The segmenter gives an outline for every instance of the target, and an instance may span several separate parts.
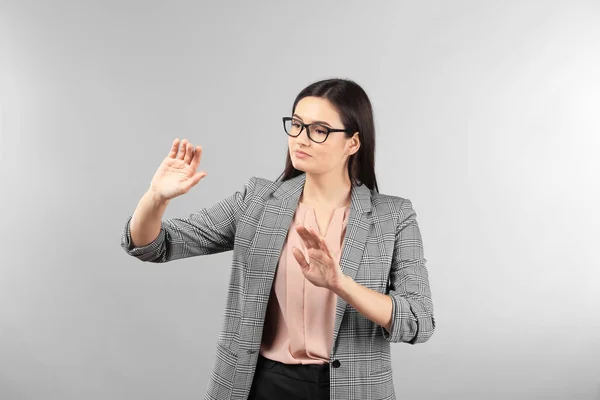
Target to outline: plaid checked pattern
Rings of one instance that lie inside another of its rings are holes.
[[[163,220],[159,236],[151,243],[142,247],[132,247],[129,230],[130,215],[122,232],[121,245],[128,254],[147,262],[166,262],[178,259],[233,250],[233,260],[222,327],[218,337],[214,365],[204,400],[247,399],[252,382],[259,351],[266,309],[280,254],[304,186],[306,175],[302,174],[282,183],[256,177],[250,178],[241,190],[209,207],[201,209],[187,217]],[[337,301],[333,343],[330,354],[330,394],[332,400],[343,399],[370,400],[396,399],[389,345],[396,342],[415,344],[427,341],[435,329],[429,281],[420,232],[411,201],[400,197],[381,194],[361,185],[352,187],[350,212],[342,250],[340,265],[343,271],[357,282],[392,298],[392,324],[389,332],[365,317],[338,296]]]

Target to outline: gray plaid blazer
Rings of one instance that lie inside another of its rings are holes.
[[[129,230],[130,215],[123,230],[121,243],[126,253],[148,262],[166,262],[178,259],[233,250],[232,266],[222,327],[217,339],[216,356],[204,400],[248,399],[259,352],[266,309],[281,251],[303,189],[306,175],[302,174],[282,183],[256,177],[250,178],[241,190],[209,207],[201,209],[185,218],[163,219],[159,236],[151,243],[142,247],[132,247]],[[361,185],[352,187],[350,212],[343,245],[340,265],[344,273],[359,283],[378,292],[388,294],[392,300],[392,324],[389,332],[365,317],[338,296],[332,347],[330,351],[330,399],[395,399],[390,348],[391,342],[420,343],[429,339],[435,328],[429,281],[420,232],[410,200],[379,193]]]

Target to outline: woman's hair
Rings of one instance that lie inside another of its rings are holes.
[[[375,130],[372,106],[366,92],[354,81],[342,79],[327,79],[312,83],[301,91],[297,96],[292,106],[292,116],[295,111],[297,104],[302,98],[310,96],[322,98],[328,100],[339,114],[343,125],[350,132],[344,132],[347,138],[352,137],[355,132],[359,131],[360,146],[359,150],[348,158],[348,172],[350,180],[353,185],[365,184],[369,189],[379,191],[375,174],[374,162],[375,144]],[[284,170],[276,181],[285,181],[304,173],[294,168],[288,150]]]

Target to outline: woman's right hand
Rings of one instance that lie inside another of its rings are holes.
[[[186,193],[202,179],[208,174],[204,171],[196,172],[200,163],[202,152],[202,146],[193,147],[185,138],[181,143],[181,150],[179,147],[179,140],[178,138],[173,141],[171,150],[156,172],[151,182],[150,190],[161,199],[168,200]]]

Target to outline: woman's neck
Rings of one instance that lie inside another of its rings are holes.
[[[300,198],[300,202],[308,205],[331,208],[339,208],[350,205],[352,186],[348,177],[343,178],[337,177],[328,177],[323,175],[317,176],[309,175],[307,172],[303,191]]]

